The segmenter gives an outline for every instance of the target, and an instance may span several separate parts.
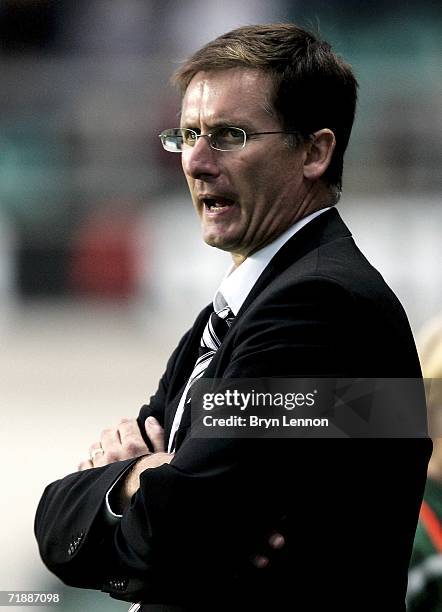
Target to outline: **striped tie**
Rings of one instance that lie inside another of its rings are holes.
[[[202,377],[213,357],[220,346],[234,319],[233,313],[229,307],[226,306],[220,310],[211,314],[202,335],[199,350],[199,355],[182,395],[176,412],[169,437],[168,450],[169,453],[175,451],[175,436],[180,424],[183,413],[186,406],[191,400],[190,393],[190,389],[195,380]]]

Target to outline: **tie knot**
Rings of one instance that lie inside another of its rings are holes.
[[[212,313],[209,319],[208,325],[212,325],[215,330],[218,337],[221,343],[228,331],[231,325],[234,318],[233,312],[231,311],[230,307],[226,306],[222,310]]]
[[[220,318],[227,322],[230,327],[231,322],[233,321],[234,317],[233,313],[229,306],[225,306],[224,308],[213,313],[212,314],[211,316],[215,316]]]
[[[227,306],[217,312],[213,312],[210,316],[203,334],[200,345],[201,348],[200,353],[208,350],[216,351],[218,349],[227,333],[234,319],[234,315],[230,308]]]

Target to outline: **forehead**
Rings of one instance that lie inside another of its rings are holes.
[[[183,98],[182,109],[182,123],[198,123],[210,125],[225,122],[232,124],[236,121],[246,121],[253,122],[265,119],[269,122],[270,116],[272,85],[271,77],[266,73],[260,70],[244,68],[233,68],[233,69],[213,71],[200,71],[193,78],[189,84]]]

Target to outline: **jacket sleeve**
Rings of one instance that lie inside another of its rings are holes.
[[[47,486],[44,492],[37,509],[34,528],[41,556],[47,567],[63,581],[67,584],[84,588],[101,589],[106,571],[103,562],[103,546],[107,539],[111,538],[114,528],[109,522],[102,520],[104,495],[113,483],[135,460],[119,462],[100,468],[91,469],[71,474]]]
[[[84,588],[101,589],[118,592],[122,590],[122,583],[106,552],[106,547],[112,547],[117,525],[104,519],[105,513],[105,497],[110,488],[137,459],[118,462],[106,466],[73,473],[47,486],[38,505],[35,520],[34,529],[41,557],[47,567],[67,584]],[[148,403],[141,408],[138,418],[138,422],[146,443],[150,445],[145,433],[144,422],[148,415],[155,416],[164,425],[164,413],[169,384],[176,366],[177,358],[188,337],[189,332],[184,336],[170,358],[157,390]]]

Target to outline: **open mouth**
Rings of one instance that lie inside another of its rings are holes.
[[[202,201],[206,209],[212,212],[219,212],[233,205],[234,201],[227,198],[218,197],[214,198],[206,197],[208,198],[202,198],[201,202]]]

